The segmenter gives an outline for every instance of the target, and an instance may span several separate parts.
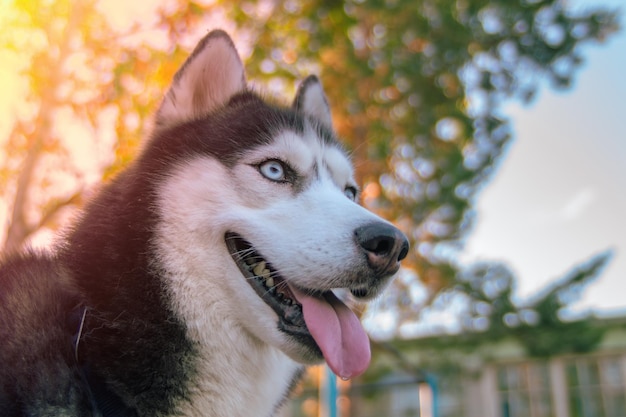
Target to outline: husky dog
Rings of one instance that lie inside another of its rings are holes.
[[[303,81],[291,108],[269,104],[247,87],[242,64],[230,38],[222,31],[212,31],[201,41],[176,75],[156,115],[155,127],[139,158],[97,195],[52,254],[29,253],[6,258],[0,270],[0,413],[4,416],[184,416],[273,417],[306,366],[325,360],[336,374],[346,379],[364,372],[370,360],[369,341],[357,317],[332,290],[366,300],[378,295],[408,252],[408,240],[398,229],[358,205],[358,191],[350,161],[333,133],[330,111],[318,78],[310,77]]]

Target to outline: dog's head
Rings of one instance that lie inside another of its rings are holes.
[[[224,32],[214,31],[204,38],[178,73],[157,114],[155,133],[144,154],[163,163],[166,179],[157,192],[161,218],[156,245],[163,267],[173,277],[169,285],[180,313],[187,323],[213,320],[209,312],[214,308],[227,309],[229,317],[236,317],[237,326],[302,363],[316,363],[324,357],[338,376],[351,377],[364,371],[370,359],[369,342],[355,314],[332,292],[336,289],[346,289],[359,299],[374,298],[389,281],[408,251],[408,240],[398,229],[360,206],[359,195],[350,160],[333,133],[330,111],[322,88],[316,77],[309,77],[302,83],[292,106],[285,108],[269,104],[247,89],[242,64],[230,38]]]

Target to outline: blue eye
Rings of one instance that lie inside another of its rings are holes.
[[[261,174],[266,178],[270,180],[279,182],[286,180],[286,174],[285,169],[283,165],[280,161],[274,160],[269,160],[260,164],[258,168]]]

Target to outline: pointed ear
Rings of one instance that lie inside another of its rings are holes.
[[[175,75],[173,82],[162,103],[156,115],[156,124],[161,127],[183,122],[202,116],[222,106],[235,94],[245,89],[246,85],[244,71],[242,63],[231,39],[224,31],[216,30],[206,35],[198,44],[192,53]]]
[[[294,100],[293,107],[296,111],[300,112],[316,120],[326,127],[332,130],[332,119],[330,109],[324,92],[319,79],[313,75],[306,78],[301,84]]]

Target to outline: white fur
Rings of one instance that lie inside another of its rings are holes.
[[[232,259],[223,240],[227,231],[239,232],[273,264],[284,278],[306,288],[341,288],[350,284],[346,279],[357,262],[363,262],[354,242],[353,231],[358,225],[380,219],[346,197],[342,189],[353,182],[349,161],[336,147],[324,145],[309,128],[304,137],[286,130],[273,143],[248,152],[231,171],[213,158],[199,157],[180,167],[159,191],[163,221],[158,232],[157,245],[162,263],[169,272],[169,286],[176,311],[187,325],[189,337],[201,346],[203,360],[199,374],[203,378],[195,382],[193,400],[183,411],[183,415],[199,415],[199,411],[231,416],[250,415],[248,410],[255,410],[255,415],[267,416],[283,394],[298,364],[310,362],[299,346],[277,329],[277,315],[253,290]],[[289,187],[266,180],[251,163],[274,158],[287,161],[310,180],[305,190],[295,195]]]

